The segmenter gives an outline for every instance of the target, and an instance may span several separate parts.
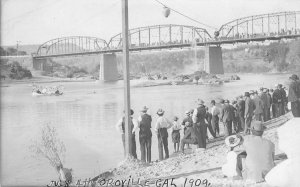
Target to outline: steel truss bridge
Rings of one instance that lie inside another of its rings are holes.
[[[223,44],[246,43],[254,41],[261,42],[268,40],[272,40],[291,39],[300,37],[300,11],[291,11],[287,12],[282,12],[250,16],[237,19],[222,25],[219,30],[211,34],[206,29],[192,26],[171,24],[167,25],[159,25],[135,28],[129,30],[129,41],[130,51],[154,50],[176,48],[182,48],[196,46],[204,46],[215,45],[219,46]],[[34,59],[41,59],[51,57],[57,57],[107,53],[122,52],[122,33],[119,33],[111,38],[108,42],[106,40],[94,37],[82,36],[75,36],[58,38],[50,40],[41,45],[33,56]]]

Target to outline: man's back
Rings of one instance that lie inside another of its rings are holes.
[[[245,163],[246,165],[246,177],[247,179],[251,179],[257,181],[262,181],[265,176],[274,166],[274,160],[275,144],[270,141],[259,136],[249,135],[244,137],[243,147],[245,148],[247,155]]]
[[[228,121],[234,120],[233,119],[233,111],[232,107],[228,104],[224,104],[221,109],[221,118],[223,122]]]
[[[263,113],[263,109],[264,105],[263,107],[263,102],[259,96],[257,95],[256,95],[253,100],[255,104],[255,109],[254,113],[256,114],[260,114]]]
[[[252,116],[253,114],[253,110],[254,112],[255,106],[253,100],[249,97],[248,96],[245,100],[245,116]]]

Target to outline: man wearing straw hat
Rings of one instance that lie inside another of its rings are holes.
[[[274,163],[275,145],[269,140],[262,138],[263,133],[265,129],[261,121],[253,121],[251,129],[252,135],[245,136],[244,139],[243,144],[240,146],[239,151],[246,151],[246,158],[244,159],[245,156],[241,155],[238,156],[238,160],[237,165],[238,169],[242,172],[243,178],[257,182],[262,182],[267,173],[274,167]]]
[[[141,110],[141,114],[138,119],[139,125],[139,139],[140,143],[141,159],[144,162],[146,162],[146,159],[149,164],[151,161],[151,148],[152,138],[151,125],[152,119],[151,115],[147,114],[148,109],[145,105]]]
[[[163,160],[163,148],[165,152],[165,159],[169,158],[168,141],[168,133],[167,129],[168,129],[173,126],[173,123],[163,116],[164,115],[164,111],[161,109],[160,108],[157,112],[158,117],[159,116],[156,122],[155,129],[154,129],[157,135],[158,139],[158,146],[159,156],[159,160]]]

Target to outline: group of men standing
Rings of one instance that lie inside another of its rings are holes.
[[[215,139],[220,133],[219,122],[223,123],[225,136],[229,136],[235,133],[243,132],[245,135],[250,134],[251,124],[252,120],[264,122],[283,115],[287,112],[287,103],[291,101],[291,106],[292,112],[295,117],[300,117],[300,83],[298,75],[293,75],[288,79],[292,80],[289,86],[288,98],[286,92],[281,84],[276,85],[274,89],[260,88],[259,91],[255,91],[245,92],[243,96],[239,96],[236,100],[232,101],[221,99],[218,106],[216,105],[216,101],[212,100],[210,103],[211,107],[210,110],[204,105],[204,101],[200,99],[197,100],[198,106],[194,109],[186,112],[186,116],[183,120],[181,124],[184,130],[184,136],[181,140],[181,151],[184,152],[184,148],[186,144],[196,144],[198,148],[206,148],[206,142],[208,138],[207,133],[207,128],[211,134]],[[137,120],[131,117],[132,143],[132,151],[131,155],[135,158],[137,158],[136,149],[135,132],[139,127],[139,136],[141,156],[142,161],[150,163],[151,159],[152,132],[151,130],[152,116],[146,113],[148,109],[145,105],[140,111],[140,115]],[[158,140],[159,159],[169,158],[168,139],[168,129],[172,127],[176,122],[173,123],[164,117],[164,111],[160,108],[156,113],[158,116],[154,130],[157,136]],[[117,122],[117,129],[121,132],[124,149],[125,149],[125,118],[123,117]],[[133,110],[131,110],[131,115],[133,115]],[[163,152],[165,153],[165,157],[163,157]]]

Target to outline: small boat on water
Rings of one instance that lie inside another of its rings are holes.
[[[46,87],[35,85],[33,85],[32,94],[32,96],[58,96],[63,95],[63,89],[64,87],[60,85],[61,86]]]
[[[46,93],[42,93],[32,92],[32,96],[60,96],[64,94],[62,93],[49,93],[51,94]]]

